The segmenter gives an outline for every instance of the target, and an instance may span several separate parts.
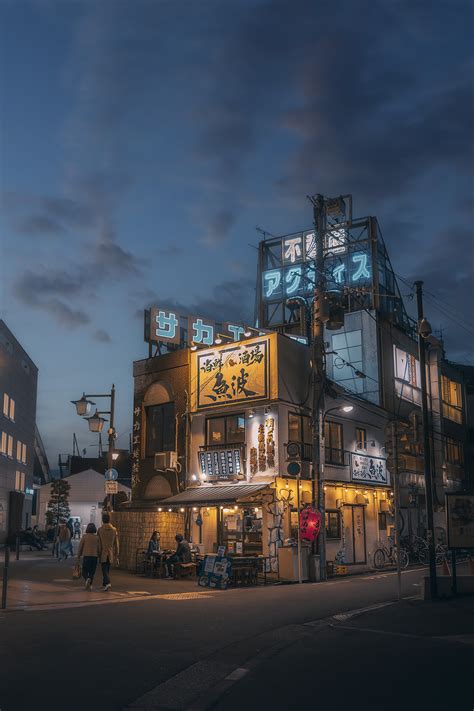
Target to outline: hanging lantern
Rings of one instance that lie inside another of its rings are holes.
[[[300,533],[301,539],[312,542],[316,540],[320,532],[322,519],[321,514],[318,510],[316,510],[311,506],[306,506],[300,513]]]

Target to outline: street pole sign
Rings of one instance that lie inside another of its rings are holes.
[[[119,476],[117,470],[112,468],[111,469],[107,469],[105,473],[105,477],[106,481],[117,481]]]
[[[105,481],[105,493],[108,495],[118,494],[118,482],[116,481]]]

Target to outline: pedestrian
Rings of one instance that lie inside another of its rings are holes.
[[[98,557],[98,542],[97,529],[94,523],[88,523],[85,534],[82,537],[80,541],[77,556],[78,564],[82,555],[82,575],[85,581],[85,590],[91,590],[94,577],[97,565]]]
[[[58,555],[58,560],[61,561],[67,559],[70,545],[70,532],[64,520],[61,520],[59,524],[57,535],[57,539],[59,548]]]
[[[68,547],[68,552],[71,557],[74,555],[73,546],[72,541],[74,537],[74,533],[73,520],[72,518],[69,518],[67,525],[70,535]]]
[[[81,528],[80,523],[78,519],[76,519],[74,523],[74,538],[80,539],[81,537]]]
[[[190,563],[192,558],[190,544],[184,539],[183,535],[178,534],[174,537],[177,543],[176,553],[167,558],[166,562],[167,572],[167,577],[173,577],[174,571],[172,566],[176,563]]]
[[[103,525],[98,529],[98,551],[102,569],[103,579],[103,590],[108,592],[111,588],[110,575],[110,567],[112,563],[118,564],[119,547],[117,531],[115,527],[110,522],[110,514],[106,512],[102,516],[102,521]]]

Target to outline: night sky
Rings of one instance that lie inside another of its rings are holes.
[[[242,0],[144,1],[0,0],[1,49],[0,184],[2,197],[0,314],[39,367],[38,425],[54,468],[58,452],[71,452],[73,431],[92,457],[94,440],[68,402],[82,394],[117,388],[117,446],[128,446],[133,394],[132,361],[146,356],[142,320],[144,306],[175,304],[183,314],[195,313],[217,319],[247,321],[252,318],[255,292],[257,225],[276,235],[310,227],[312,216],[306,194],[353,194],[355,216],[377,215],[396,272],[409,281],[424,279],[427,288],[426,311],[435,329],[442,328],[449,358],[473,363],[472,346],[473,103],[472,2],[463,0],[308,2],[293,0],[263,2]]]

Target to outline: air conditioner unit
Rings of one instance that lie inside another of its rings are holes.
[[[177,465],[177,453],[174,451],[170,451],[166,452],[161,452],[155,453],[154,458],[154,469],[157,470],[176,469]]]

